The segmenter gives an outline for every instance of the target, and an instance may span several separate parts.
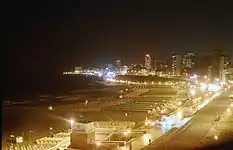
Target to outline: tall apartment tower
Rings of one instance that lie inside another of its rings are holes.
[[[207,73],[208,80],[209,79],[213,78],[212,77],[211,73],[212,67],[213,66],[208,66]]]
[[[157,62],[155,58],[153,60],[153,71],[156,71],[157,69]]]
[[[181,56],[177,54],[173,54],[172,57],[172,75],[179,76],[180,76],[181,70]]]
[[[189,69],[193,68],[193,67],[195,64],[195,54],[193,53],[188,53],[184,54],[182,62],[183,66],[181,66],[185,69]]]
[[[211,67],[212,65],[211,73],[212,79],[216,78],[220,78],[220,58],[223,54],[223,51],[220,49],[214,49],[212,52],[212,62]]]
[[[145,57],[145,69],[146,67],[147,71],[150,71],[151,70],[152,60],[151,56],[148,54],[146,54]]]
[[[122,67],[121,60],[116,60],[116,67],[118,71],[120,71]]]
[[[226,56],[222,55],[221,57],[220,55],[219,66],[219,77],[220,81],[225,82],[226,82],[227,71],[228,61]]]

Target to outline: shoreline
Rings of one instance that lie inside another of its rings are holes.
[[[4,107],[14,107],[21,106],[40,105],[45,105],[49,103],[54,103],[56,106],[56,103],[61,103],[61,105],[73,103],[77,103],[81,102],[85,99],[90,99],[90,100],[94,99],[108,97],[117,94],[120,88],[120,86],[106,86],[102,88],[92,88],[80,89],[72,90],[64,94],[59,94],[59,96],[56,95],[42,94],[40,96],[36,96],[36,98],[32,98],[31,100],[22,100],[18,99],[17,101],[4,100]]]

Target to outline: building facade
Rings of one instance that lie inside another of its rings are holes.
[[[220,78],[221,74],[220,76],[220,58],[223,54],[223,51],[220,49],[214,49],[212,52],[212,62],[211,67],[212,65],[211,74],[212,80],[216,78]]]
[[[157,69],[157,62],[155,58],[153,58],[152,61],[153,62],[152,65],[152,69],[155,73]]]
[[[180,76],[181,70],[181,56],[177,54],[173,54],[172,57],[172,75],[176,76]]]
[[[116,60],[116,66],[117,70],[119,70],[120,71],[122,67],[122,65],[121,60]]]
[[[182,61],[182,67],[185,69],[192,69],[194,67],[195,63],[195,54],[193,53],[188,53],[184,54]]]
[[[227,78],[228,69],[229,65],[229,61],[227,56],[226,55],[222,55],[220,56],[219,65],[219,78],[222,82],[226,82]]]
[[[151,70],[152,64],[152,59],[150,55],[148,54],[146,54],[145,57],[145,67],[149,72]]]
[[[233,65],[229,65],[231,66],[228,66],[227,71],[227,76],[229,80],[233,80]]]

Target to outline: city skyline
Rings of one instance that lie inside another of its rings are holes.
[[[80,1],[76,3],[41,3],[41,5],[36,5],[29,3],[25,6],[23,2],[8,14],[9,21],[6,29],[8,50],[7,53],[7,70],[9,74],[13,74],[13,70],[19,72],[18,76],[25,76],[24,72],[29,72],[33,74],[38,74],[60,72],[76,65],[102,65],[106,63],[112,63],[118,58],[122,59],[124,63],[134,63],[143,61],[142,57],[147,53],[157,57],[158,61],[170,58],[170,54],[174,52],[183,53],[187,52],[200,53],[207,53],[213,49],[218,48],[228,51],[231,57],[233,47],[231,42],[232,40],[232,17],[227,4],[213,2],[200,4],[196,3],[188,4],[190,3],[171,2],[167,3],[163,2],[149,3],[132,3],[124,5],[120,3],[111,3],[107,2],[89,3],[84,1]],[[221,11],[217,10],[224,9]]]
[[[163,149],[170,150],[193,149],[201,149],[211,145],[216,146],[220,145],[221,149],[231,149],[228,144],[227,148],[221,145],[229,141],[232,146],[233,120],[233,14],[232,4],[222,1],[181,1],[177,0],[135,1],[119,1],[105,0],[97,1],[80,0],[76,1],[24,1],[10,2],[3,6],[3,34],[6,40],[6,69],[1,72],[5,75],[3,86],[3,118],[2,149],[11,150],[15,149],[32,150],[51,150],[80,149],[89,150],[100,149],[116,150]]]

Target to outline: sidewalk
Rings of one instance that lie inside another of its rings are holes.
[[[232,109],[233,111],[233,109],[229,107],[228,109],[232,111],[231,112],[229,112],[226,110],[222,115],[221,113],[220,120],[216,122],[213,122],[213,126],[209,131],[207,135],[203,138],[203,140],[199,141],[201,142],[197,144],[196,147],[204,147],[209,145],[213,145],[218,143],[222,140],[220,139],[221,133],[222,133],[229,130],[230,126],[233,129],[232,125],[229,124],[229,121],[232,116],[233,118]]]

